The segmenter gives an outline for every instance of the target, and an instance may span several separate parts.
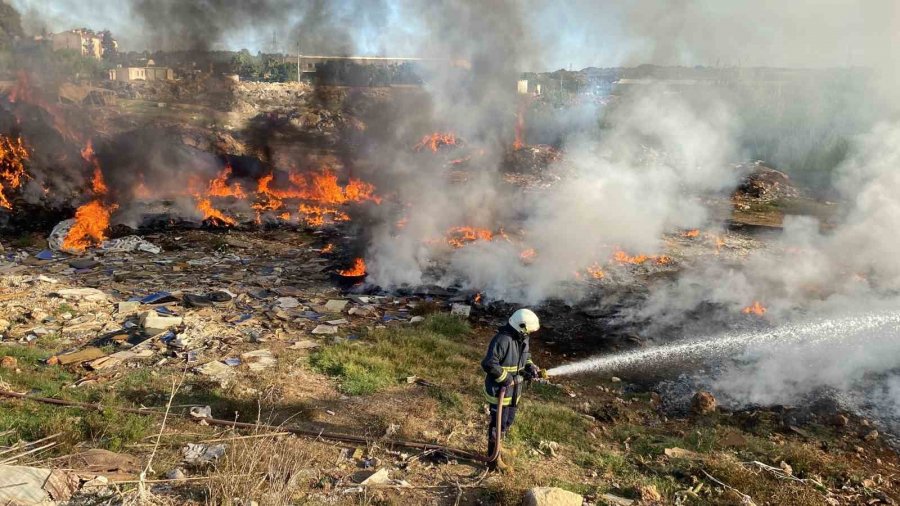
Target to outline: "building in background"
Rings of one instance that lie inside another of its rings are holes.
[[[70,50],[78,52],[80,55],[100,59],[107,53],[114,53],[117,49],[117,42],[106,32],[99,34],[87,29],[75,29],[50,35],[53,51]]]
[[[109,79],[115,81],[129,82],[136,81],[171,81],[175,79],[173,69],[166,67],[160,67],[152,66],[152,60],[147,67],[118,67],[109,70]]]

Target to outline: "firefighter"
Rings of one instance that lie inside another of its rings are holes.
[[[485,395],[490,407],[490,415],[488,433],[488,456],[493,456],[499,443],[506,435],[515,418],[518,402],[521,395],[524,381],[544,376],[541,369],[532,362],[529,349],[529,335],[540,328],[538,316],[530,309],[518,309],[509,319],[507,324],[500,327],[488,346],[487,353],[481,364],[486,374],[485,383]],[[506,468],[498,454],[497,458],[491,465],[496,469],[505,470]],[[502,409],[498,409],[500,390],[506,386],[506,392],[502,404]],[[497,434],[498,420],[501,434]]]

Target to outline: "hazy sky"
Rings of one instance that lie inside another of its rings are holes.
[[[634,65],[642,63],[693,65],[798,66],[895,65],[900,57],[895,47],[900,46],[900,0],[646,0],[511,0],[528,29],[529,46],[540,48],[534,60],[542,70],[570,67]],[[218,49],[272,50],[272,33],[278,38],[276,50],[295,51],[298,32],[311,33],[326,18],[346,34],[342,41],[332,28],[314,38],[304,53],[349,51],[370,55],[420,56],[428,36],[422,15],[429,0],[310,0],[301,3],[284,0],[100,0],[10,0],[23,13],[27,29],[57,31],[79,26],[112,30],[124,49],[156,49],[158,45],[178,46],[179,37],[162,38],[152,26],[133,6],[141,4],[152,12],[165,10],[166,5],[191,5],[228,18],[209,38],[207,46]],[[256,15],[268,9],[269,16]]]

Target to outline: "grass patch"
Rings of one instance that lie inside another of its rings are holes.
[[[469,324],[466,320],[456,316],[448,314],[433,314],[423,322],[422,327],[432,332],[448,337],[455,337],[469,334],[472,330]]]
[[[436,383],[455,385],[471,382],[477,375],[473,374],[473,362],[479,357],[470,346],[448,339],[469,331],[467,322],[440,315],[430,316],[421,326],[398,328],[375,332],[364,340],[346,341],[324,349],[310,356],[310,363],[314,368],[340,380],[339,389],[346,394],[355,395],[372,394],[397,383],[400,377],[415,375]]]
[[[460,412],[463,408],[463,404],[461,396],[457,393],[439,386],[429,387],[428,394],[437,400],[442,411],[449,411]]]
[[[518,412],[510,433],[512,439],[527,443],[536,447],[542,441],[553,441],[566,444],[580,450],[587,450],[592,446],[587,431],[589,427],[589,421],[569,408],[557,404],[533,402],[526,402]]]

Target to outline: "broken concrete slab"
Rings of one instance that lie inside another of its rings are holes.
[[[324,306],[325,310],[331,312],[342,312],[349,302],[348,300],[344,300],[332,299],[333,300],[328,300]]]
[[[291,309],[296,308],[300,306],[299,300],[293,297],[279,297],[276,301],[277,306],[282,309]]]
[[[338,328],[334,326],[328,325],[319,325],[313,329],[311,333],[317,335],[337,334]]]
[[[164,316],[155,311],[149,311],[141,314],[140,320],[141,326],[145,329],[151,329],[162,330],[183,324],[183,318],[179,316]]]
[[[277,360],[269,349],[261,349],[245,353],[241,355],[241,358],[250,370],[254,372],[259,372],[273,366],[277,363]]]
[[[70,288],[66,289],[62,289],[54,292],[60,297],[66,300],[70,300],[94,302],[98,302],[107,300],[107,295],[103,292],[94,288]]]
[[[293,343],[289,348],[296,350],[301,350],[318,348],[321,345],[311,340],[302,340]]]
[[[471,306],[464,304],[453,304],[451,307],[451,314],[457,316],[465,318],[469,318],[471,311]]]
[[[219,361],[211,361],[199,366],[194,369],[199,374],[217,382],[224,387],[228,385],[236,376],[234,369],[227,365]]]

